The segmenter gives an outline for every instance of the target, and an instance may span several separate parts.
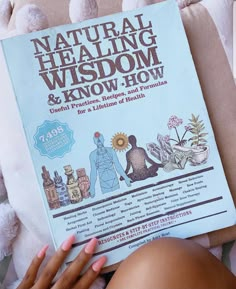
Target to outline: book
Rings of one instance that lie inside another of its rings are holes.
[[[217,230],[235,224],[235,209],[217,148],[214,135],[193,62],[178,8],[174,0],[170,0],[132,11],[112,15],[82,22],[55,27],[1,41],[1,48],[19,109],[28,144],[55,247],[58,248],[67,235],[76,234],[76,242],[65,264],[69,264],[88,240],[93,237],[99,238],[99,244],[93,260],[105,253],[108,257],[107,268],[117,264],[140,246],[155,239],[166,236],[186,238]]]

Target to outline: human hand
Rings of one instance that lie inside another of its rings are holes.
[[[82,250],[75,259],[66,269],[60,276],[58,280],[52,285],[52,282],[60,267],[70,251],[72,245],[75,240],[75,236],[70,236],[61,246],[52,257],[46,265],[42,272],[37,280],[36,279],[38,271],[45,257],[48,246],[44,246],[39,253],[35,256],[30,265],[25,275],[23,280],[17,288],[18,289],[84,289],[88,289],[97,277],[106,261],[106,257],[104,256],[101,257],[91,265],[81,277],[79,277],[80,273],[91,258],[95,250],[97,243],[97,239],[95,238],[91,239],[89,242]]]

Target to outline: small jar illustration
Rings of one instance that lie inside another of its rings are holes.
[[[44,191],[46,195],[50,210],[51,209],[56,209],[60,207],[60,203],[59,199],[54,182],[53,181],[50,176],[49,171],[47,171],[45,166],[42,167],[42,171],[43,185]]]
[[[75,172],[71,169],[73,168],[69,165],[65,166],[64,165],[65,174],[67,177],[67,187],[70,200],[72,204],[78,203],[78,202],[82,201],[83,198],[78,185],[78,181],[75,178],[73,174]]]
[[[81,168],[76,170],[77,175],[78,179],[77,177],[79,187],[82,194],[83,198],[87,198],[90,197],[89,189],[90,187],[90,183],[89,178],[86,174],[86,172],[84,168]]]

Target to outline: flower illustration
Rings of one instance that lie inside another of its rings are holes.
[[[191,126],[185,126],[185,129],[186,131],[190,131],[191,130]]]
[[[183,122],[183,120],[182,119],[177,117],[177,116],[174,115],[170,117],[168,123],[168,125],[167,123],[169,129],[175,128],[182,124]]]
[[[185,136],[187,132],[191,130],[191,126],[185,126],[185,132],[183,134],[181,138],[180,137],[178,132],[177,127],[183,124],[183,120],[174,115],[172,115],[169,119],[167,125],[169,129],[174,129],[176,133],[177,139],[178,140],[171,138],[168,139],[174,141],[178,144],[176,145],[184,146],[186,144],[187,140],[184,139]]]
[[[163,139],[167,144],[170,140],[170,136],[169,135],[165,135],[163,138]]]

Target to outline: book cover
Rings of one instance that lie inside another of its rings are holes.
[[[107,267],[118,263],[140,246],[154,239],[166,236],[186,238],[233,225],[235,221],[235,209],[225,177],[212,129],[177,5],[174,0],[168,0],[144,8],[86,21],[79,23],[60,26],[4,40],[1,44],[21,116],[27,140],[54,243],[56,248],[60,245],[67,235],[76,234],[76,240],[71,253],[66,262],[70,263],[81,247],[93,237],[99,238],[99,246],[94,258],[105,253],[108,257]]]

